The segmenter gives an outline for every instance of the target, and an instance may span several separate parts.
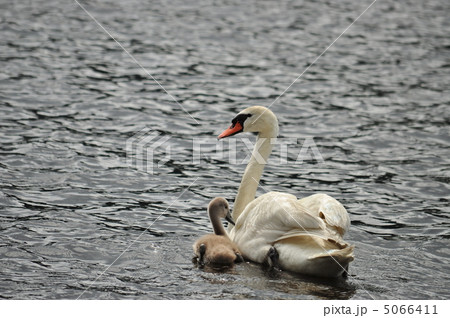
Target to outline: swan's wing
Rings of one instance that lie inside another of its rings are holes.
[[[342,204],[332,197],[326,194],[318,193],[298,200],[298,202],[305,206],[312,215],[322,218],[326,224],[332,227],[342,236],[343,236],[350,226],[350,219],[348,214],[346,210]]]
[[[285,233],[278,238],[277,241],[278,242],[289,239],[301,237],[310,237],[326,241],[330,238],[330,233],[328,233],[328,231],[313,229],[294,229]]]
[[[241,215],[236,222],[236,229],[238,230],[243,226],[247,230],[250,228],[269,230],[277,230],[284,233],[293,229],[310,230],[316,229],[317,230],[324,229],[325,225],[322,219],[311,214],[306,207],[299,202],[295,196],[288,194],[276,192],[269,192],[259,197],[248,204]]]
[[[230,236],[246,256],[257,262],[262,262],[267,253],[268,249],[285,234],[291,231],[301,232],[305,234],[312,233],[319,233],[326,230],[326,225],[322,219],[311,215],[305,207],[293,195],[275,192],[270,192],[259,197],[247,205],[243,212],[236,221],[236,225],[230,232]]]
[[[236,221],[236,225],[230,232],[230,237],[239,247],[245,257],[259,263],[264,261],[270,248],[274,245],[279,253],[281,267],[290,270],[324,276],[340,276],[348,264],[353,260],[352,247],[342,240],[341,234],[348,229],[350,221],[345,208],[334,199],[324,194],[314,195],[298,201],[295,196],[283,193],[271,192],[261,196],[249,203]]]

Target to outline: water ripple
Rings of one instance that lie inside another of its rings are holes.
[[[74,299],[85,291],[83,298],[110,299],[363,299],[448,298],[449,216],[450,185],[449,128],[450,83],[448,2],[442,0],[397,2],[383,1],[376,4],[272,106],[280,121],[280,137],[298,139],[299,144],[289,150],[287,164],[269,164],[261,181],[265,189],[284,191],[301,197],[317,192],[326,192],[340,199],[351,214],[352,226],[347,240],[356,245],[356,260],[351,264],[349,280],[329,281],[282,272],[268,273],[255,264],[245,263],[223,272],[212,269],[200,270],[191,263],[191,245],[198,236],[211,231],[205,210],[210,198],[221,195],[233,201],[245,165],[231,165],[226,158],[217,157],[217,135],[243,107],[256,104],[270,105],[367,5],[352,1],[328,2],[252,1],[244,5],[238,2],[180,1],[152,5],[139,1],[90,2],[86,7],[179,103],[179,105],[75,4],[41,0],[30,3],[14,2],[1,3],[0,32],[0,173],[1,269],[0,298],[27,299]],[[171,156],[168,160],[164,151],[154,153],[154,161],[163,162],[151,175],[128,163],[126,141],[145,127],[170,138]],[[295,162],[303,139],[312,137],[325,162],[321,163],[311,158]],[[193,137],[205,141],[200,160],[194,160]],[[238,155],[247,156],[245,144],[237,139]],[[275,149],[274,161],[282,155]],[[186,115],[186,109],[199,123]]]

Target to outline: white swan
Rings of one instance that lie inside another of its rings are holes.
[[[269,260],[283,269],[300,273],[325,277],[335,277],[347,274],[348,265],[353,259],[353,247],[344,241],[342,237],[350,226],[350,221],[347,211],[337,200],[326,194],[317,194],[298,200],[294,195],[276,192],[270,192],[255,198],[257,188],[267,160],[272,150],[272,146],[278,134],[278,121],[275,115],[267,108],[260,106],[252,106],[240,112],[232,121],[232,125],[219,135],[219,139],[231,136],[241,132],[257,132],[258,135],[252,155],[244,173],[233,208],[233,218],[237,223],[229,232],[230,237],[238,246],[244,257],[259,263],[263,263]]]
[[[194,243],[193,248],[195,256],[194,259],[202,266],[206,264],[225,265],[231,265],[235,262],[238,262],[243,260],[239,250],[235,243],[232,242],[228,236],[222,224],[220,219],[224,218],[230,223],[234,224],[229,209],[229,205],[226,199],[218,197],[212,200],[208,206],[208,214],[214,230],[214,234],[208,234],[203,236]]]

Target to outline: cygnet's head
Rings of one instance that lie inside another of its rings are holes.
[[[208,208],[208,212],[211,220],[222,218],[223,218],[233,225],[235,225],[234,221],[233,221],[229,207],[228,201],[225,199],[221,197],[216,197],[218,198],[215,198],[209,203]]]

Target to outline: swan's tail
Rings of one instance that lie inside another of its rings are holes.
[[[325,277],[337,277],[348,273],[348,266],[350,262],[354,260],[353,250],[354,246],[350,245],[343,241],[338,241],[317,236],[309,234],[309,235],[304,234],[300,235],[293,235],[278,242],[274,245],[280,255],[281,267],[287,270],[313,275]]]
[[[354,260],[353,249],[354,251],[354,245],[343,248],[324,252],[310,257],[309,260],[313,262],[320,268],[327,272],[334,273],[333,277],[334,276],[348,275],[348,264]]]

